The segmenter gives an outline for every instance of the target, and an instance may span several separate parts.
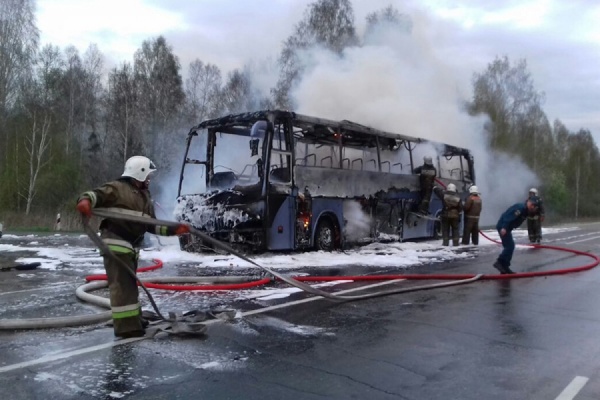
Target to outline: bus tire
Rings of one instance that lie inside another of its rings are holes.
[[[337,234],[335,227],[332,221],[328,218],[322,218],[318,223],[315,233],[314,240],[314,246],[316,250],[329,251],[333,251],[338,247]]]

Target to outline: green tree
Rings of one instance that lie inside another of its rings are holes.
[[[491,147],[495,149],[523,155],[522,148],[524,139],[522,136],[525,125],[533,120],[539,122],[545,119],[541,106],[543,94],[536,90],[525,60],[519,60],[514,67],[506,56],[502,58],[497,58],[489,64],[485,72],[473,74],[473,99],[470,106],[471,112],[475,114],[486,114],[492,123],[489,130]],[[531,113],[535,113],[532,119]]]

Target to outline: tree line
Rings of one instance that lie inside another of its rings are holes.
[[[75,197],[82,191],[118,176],[126,159],[135,154],[146,154],[164,169],[177,160],[170,159],[183,144],[182,134],[202,120],[232,113],[271,108],[295,109],[290,91],[303,74],[302,51],[318,45],[340,55],[345,49],[362,45],[363,39],[357,33],[351,0],[318,0],[308,5],[293,32],[283,43],[277,63],[278,79],[268,92],[261,91],[253,81],[252,66],[246,65],[224,75],[219,66],[197,59],[190,63],[185,79],[178,57],[164,37],[148,38],[134,54],[132,62],[124,62],[105,73],[102,52],[94,43],[82,54],[72,45],[62,49],[50,44],[40,47],[34,0],[3,0],[0,6],[0,186],[0,218],[27,221],[27,216],[53,215],[57,212],[72,212]],[[512,61],[507,57],[496,57],[483,72],[473,75],[473,96],[465,105],[465,111],[473,115],[486,114],[489,120],[481,139],[488,141],[492,149],[517,155],[538,175],[548,209],[563,217],[591,217],[600,215],[598,181],[592,178],[600,173],[600,158],[590,130],[571,131],[559,120],[549,121],[543,110],[544,94],[536,89],[525,60]],[[413,22],[410,17],[390,6],[367,15],[365,36],[382,22],[410,36]]]

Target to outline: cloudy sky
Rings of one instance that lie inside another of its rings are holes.
[[[472,74],[481,71],[497,56],[507,55],[512,62],[525,57],[537,89],[546,95],[544,109],[551,120],[559,117],[572,131],[584,127],[590,129],[600,144],[600,68],[600,3],[586,0],[508,0],[504,1],[486,0],[459,1],[455,0],[353,0],[355,18],[359,32],[364,28],[364,16],[392,4],[401,12],[410,15],[415,23],[415,40],[423,42],[421,50],[435,56],[435,60],[443,62],[445,71],[453,70],[452,79],[445,78],[444,85],[460,87],[467,95]],[[37,20],[42,36],[42,43],[51,43],[62,47],[73,44],[83,52],[92,43],[96,43],[105,55],[107,68],[131,58],[144,39],[165,35],[184,67],[196,58],[216,64],[225,71],[250,63],[276,59],[282,43],[299,20],[310,0],[254,0],[250,1],[228,0],[37,0]]]

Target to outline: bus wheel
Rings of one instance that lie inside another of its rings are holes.
[[[316,250],[331,251],[336,248],[336,233],[335,228],[332,222],[329,219],[325,218],[319,221],[315,234],[315,241],[314,245]]]

